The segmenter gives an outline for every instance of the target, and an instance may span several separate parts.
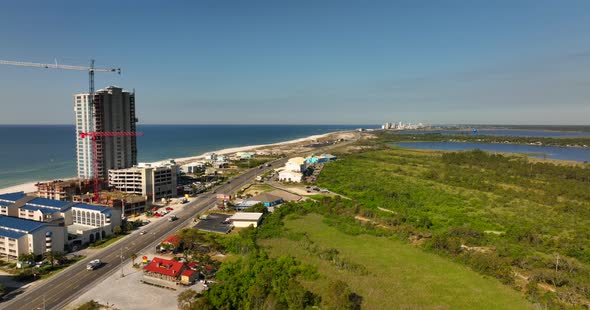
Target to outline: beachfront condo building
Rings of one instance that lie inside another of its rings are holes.
[[[135,92],[131,93],[117,87],[111,86],[95,92],[92,103],[89,93],[74,94],[74,103],[76,131],[77,171],[78,177],[84,179],[94,177],[93,156],[93,143],[91,137],[81,138],[79,133],[86,132],[135,132],[137,119],[135,113]],[[137,163],[137,152],[136,137],[97,137],[97,146],[98,176],[105,179],[109,169],[121,169],[131,167]]]
[[[134,167],[125,169],[115,169],[109,170],[109,186],[121,192],[142,195],[152,202],[156,202],[158,199],[175,197],[177,193],[176,189],[177,185],[177,176],[179,169],[174,160],[152,163],[141,163]]]

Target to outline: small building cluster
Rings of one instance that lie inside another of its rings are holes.
[[[329,154],[324,154],[317,156],[310,156],[306,158],[300,157],[295,157],[288,160],[284,167],[279,169],[278,176],[279,181],[288,182],[302,182],[308,168],[313,167],[317,165],[323,164],[337,159],[337,157],[333,155]]]
[[[421,123],[414,124],[410,122],[411,123],[406,123],[399,121],[401,122],[395,123],[397,122],[390,122],[392,123],[387,122],[381,126],[381,129],[390,130],[411,130],[423,128],[427,127],[429,127]]]

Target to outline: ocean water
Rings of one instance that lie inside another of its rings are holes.
[[[377,128],[377,125],[138,125],[138,131],[144,132],[144,136],[138,138],[138,161],[153,161],[172,158],[195,156],[208,152],[231,147],[275,143],[330,132],[355,129],[360,127],[367,128]],[[75,129],[73,125],[0,125],[0,179],[0,188],[36,181],[76,176],[75,147]]]
[[[544,146],[509,144],[498,144],[459,142],[400,142],[394,144],[400,147],[422,149],[456,151],[478,149],[490,152],[515,153],[523,153],[530,157],[541,158],[564,160],[583,162],[590,162],[590,149],[586,148],[572,148]]]

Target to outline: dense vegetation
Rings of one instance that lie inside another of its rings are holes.
[[[204,244],[212,245],[238,258],[225,260],[215,278],[215,282],[202,296],[191,290],[179,295],[178,301],[180,309],[304,309],[316,306],[320,306],[325,309],[359,309],[359,297],[351,291],[346,283],[335,281],[330,283],[328,291],[321,296],[303,287],[299,281],[314,281],[318,276],[314,267],[302,264],[291,256],[269,257],[264,249],[260,247],[258,240],[282,236],[284,232],[283,225],[283,218],[299,208],[294,205],[284,206],[273,214],[265,213],[262,226],[256,229],[251,227],[242,230],[237,234],[226,236],[199,233],[195,230],[185,230],[181,233],[183,238],[195,240]],[[251,211],[258,211],[259,206],[254,206]]]
[[[267,239],[258,241],[268,250],[272,257],[292,255],[302,262],[316,267],[320,276],[317,280],[304,283],[305,287],[321,295],[323,299],[329,294],[331,283],[339,281],[346,283],[355,294],[348,298],[360,303],[363,309],[473,309],[473,305],[477,305],[481,309],[528,309],[532,306],[520,295],[493,278],[484,277],[458,263],[409,245],[393,236],[393,231],[383,230],[367,222],[361,223],[347,220],[341,212],[355,209],[350,200],[329,200],[298,204],[297,215],[285,217],[284,237]]]
[[[324,201],[323,205],[331,216],[345,217],[334,222],[343,231],[382,234],[394,233],[426,248],[464,263],[484,274],[493,276],[527,293],[532,301],[550,306],[589,305],[590,293],[590,169],[527,161],[521,157],[509,157],[477,151],[450,153],[441,153],[394,149],[385,147],[379,150],[364,151],[348,155],[340,154],[341,161],[326,166],[318,181],[319,185],[352,198],[351,209],[331,210],[330,202]],[[365,219],[364,225],[358,226],[358,215]]]

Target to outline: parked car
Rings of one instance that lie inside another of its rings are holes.
[[[166,207],[165,210],[167,211],[171,211],[174,209],[171,207]]]

